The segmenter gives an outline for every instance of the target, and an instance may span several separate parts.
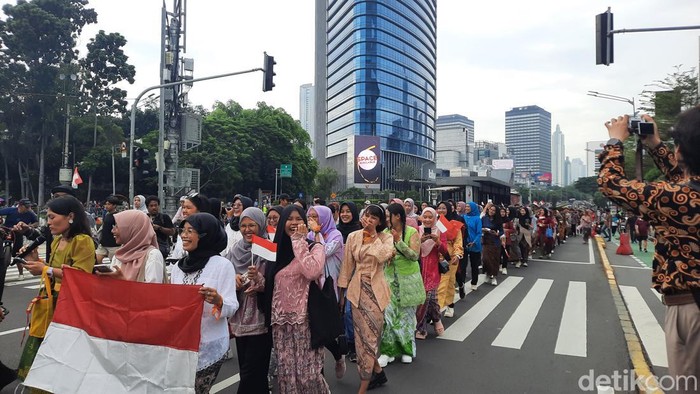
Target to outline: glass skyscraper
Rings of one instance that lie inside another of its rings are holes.
[[[525,175],[530,176],[535,173],[551,173],[551,114],[537,105],[513,108],[505,113],[505,136],[507,148],[514,153],[516,176],[521,177]]]
[[[348,148],[348,137],[355,135],[379,136],[381,145],[382,189],[396,187],[392,182],[394,170],[399,163],[408,162],[418,169],[423,163],[435,161],[436,77],[436,0],[414,2],[406,0],[362,1],[316,0],[316,96],[325,100],[317,99],[316,112],[317,122],[321,111],[326,115],[323,123],[317,124],[316,158],[324,165],[333,166],[351,187],[351,174],[347,174]]]

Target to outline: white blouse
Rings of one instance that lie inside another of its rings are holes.
[[[197,371],[201,371],[221,359],[229,348],[229,336],[227,319],[232,317],[239,306],[236,294],[235,283],[235,270],[232,264],[226,259],[220,256],[212,256],[202,270],[186,274],[179,268],[177,264],[172,266],[171,277],[171,284],[195,284],[213,288],[222,296],[223,300],[221,315],[218,321],[212,313],[213,305],[204,301],[201,325],[201,335]]]
[[[163,257],[159,249],[153,248],[149,253],[145,265],[145,272],[144,283],[164,283],[165,271],[165,266]],[[112,266],[116,266],[121,267],[122,263],[115,256],[113,259]]]

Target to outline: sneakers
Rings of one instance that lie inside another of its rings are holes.
[[[522,266],[527,267],[528,267],[528,263],[527,262],[523,262]]]
[[[515,265],[516,268],[520,268],[521,266],[521,262],[517,262]]]
[[[474,284],[472,285],[471,286],[471,291],[477,291],[478,287],[478,286]]]
[[[372,373],[372,377],[367,388],[371,390],[380,386],[386,383],[387,383],[388,380],[386,376],[384,371],[383,370],[379,373]]]
[[[502,268],[501,273],[505,275],[507,275],[507,268]]]
[[[336,361],[335,370],[337,379],[341,379],[343,378],[346,371],[346,369],[345,356],[343,355],[340,360]]]
[[[490,283],[492,286],[496,286],[497,284],[497,279],[495,277],[491,277]]]
[[[405,364],[409,364],[412,363],[413,357],[408,355],[402,355],[401,358],[401,362]]]
[[[464,285],[460,285],[462,286],[459,286],[459,295],[460,299],[464,299],[466,297],[465,288],[464,290]]]
[[[445,314],[444,312],[444,317],[451,318],[454,316],[454,309],[451,307],[446,307]]]
[[[354,363],[358,362],[357,361],[357,356],[356,352],[351,350],[348,354],[347,357],[348,360]]]
[[[378,361],[379,365],[383,368],[387,366],[387,365],[395,360],[395,357],[391,357],[383,354],[379,356]]]
[[[419,331],[416,331],[415,336],[416,340],[417,339],[423,340],[426,339],[427,335],[426,333],[423,333]]]
[[[19,278],[16,280],[21,281],[25,280],[25,275],[23,274],[19,274],[18,277]]]

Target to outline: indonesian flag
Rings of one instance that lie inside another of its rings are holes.
[[[64,269],[62,286],[54,316],[26,379],[24,385],[58,393],[103,393],[148,392],[193,393],[198,356],[203,301],[198,292],[199,286],[148,284],[99,277],[73,269]]]
[[[268,238],[271,240],[274,240],[276,230],[273,226],[269,225],[268,225],[266,230],[268,234]]]
[[[448,221],[444,216],[440,215],[437,223],[436,224],[437,228],[441,231],[439,232],[447,233],[447,232],[450,227],[449,219]]]
[[[251,250],[252,254],[259,256],[264,259],[268,261],[276,261],[277,245],[269,240],[253,235],[252,244]]]
[[[458,221],[454,220],[447,220],[444,216],[440,215],[438,220],[436,226],[441,232],[445,233],[449,241],[455,239],[457,235],[461,230],[464,224]]]
[[[78,189],[78,185],[82,184],[84,182],[83,181],[78,171],[78,167],[75,167],[72,179],[72,183],[71,184],[73,189]]]

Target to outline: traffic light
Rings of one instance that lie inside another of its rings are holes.
[[[274,66],[276,63],[273,56],[269,56],[265,51],[264,56],[264,67],[263,86],[262,90],[265,92],[272,90],[275,85],[272,78],[276,75],[274,71]]]
[[[613,15],[610,10],[610,7],[606,12],[596,15],[596,64],[598,65],[602,64],[607,65],[613,63],[614,54],[613,47],[613,36],[612,32],[613,28]]]

